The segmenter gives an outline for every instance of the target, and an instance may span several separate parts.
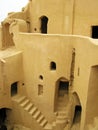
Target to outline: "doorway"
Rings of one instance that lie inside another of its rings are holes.
[[[69,98],[69,82],[66,78],[62,77],[58,79],[55,86],[55,91],[54,104],[54,111],[58,111],[59,108],[62,109],[68,104]]]
[[[0,125],[3,125],[5,123],[6,117],[6,108],[2,108],[1,110],[0,108]]]
[[[60,97],[62,97],[67,94],[68,94],[69,86],[69,82],[67,81],[60,80],[59,83],[58,93],[58,97],[62,96]]]
[[[77,126],[77,130],[79,130],[81,125],[82,109],[82,107],[80,99],[77,93],[78,92],[75,92],[73,93],[71,99],[72,97],[71,101],[73,101],[72,104],[72,109],[71,107],[72,113],[72,129],[76,128]]]
[[[9,122],[9,114],[11,113],[11,109],[7,108],[0,108],[0,130],[7,130],[7,125]]]
[[[81,113],[82,109],[80,105],[76,105],[75,108],[73,121],[73,124],[80,123],[81,119]]]
[[[41,28],[40,26],[41,33],[47,33],[47,29],[48,19],[46,16],[43,16],[40,18],[41,22]]]
[[[17,94],[18,90],[18,82],[13,82],[15,83],[11,84],[11,96],[13,96]]]

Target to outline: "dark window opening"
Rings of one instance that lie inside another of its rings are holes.
[[[17,94],[17,92],[18,82],[16,82],[12,84],[11,87],[11,96],[13,96]]]
[[[69,86],[69,82],[67,81],[60,81],[59,84],[59,96],[65,96],[63,95],[68,94]]]
[[[55,62],[51,62],[50,67],[51,70],[56,70],[56,63]]]
[[[81,113],[82,109],[80,105],[78,105],[75,107],[75,111],[73,121],[74,125],[76,123],[80,123],[81,117]]]
[[[92,38],[98,39],[98,26],[92,26]]]
[[[43,80],[43,76],[41,75],[40,74],[39,79]]]
[[[47,29],[48,19],[46,16],[42,16],[44,17],[41,17],[41,33],[47,33]]]

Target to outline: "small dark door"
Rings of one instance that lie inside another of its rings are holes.
[[[47,29],[48,19],[46,16],[43,16],[41,19],[41,26],[40,30],[41,28],[41,33],[47,33]]]

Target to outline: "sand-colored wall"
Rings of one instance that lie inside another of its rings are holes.
[[[74,77],[74,81],[70,89],[72,93],[76,92],[79,98],[81,105],[82,109],[81,122],[81,130],[83,130],[85,125],[92,121],[92,120],[98,113],[92,113],[91,117],[89,114],[92,110],[93,112],[91,101],[91,95],[97,97],[96,93],[93,89],[93,82],[95,82],[96,78],[92,77],[93,71],[91,73],[91,67],[98,64],[98,46],[97,42],[90,38],[81,36],[63,35],[56,35],[57,33],[61,34],[77,34],[82,35],[91,36],[91,26],[97,24],[97,0],[94,2],[92,7],[92,1],[85,1],[88,3],[86,4],[84,0],[82,1],[78,0],[72,1],[63,1],[57,0],[56,3],[51,0],[47,2],[42,0],[40,1],[36,1],[32,0],[29,8],[30,32],[40,32],[40,16],[47,16],[49,20],[48,23],[48,32],[53,34],[46,35],[30,33],[20,33],[17,31],[29,32],[28,27],[26,21],[22,20],[14,21],[10,27],[11,31],[13,34],[14,42],[17,49],[23,51],[22,54],[18,53],[3,59],[7,62],[2,63],[2,59],[0,62],[0,69],[1,87],[2,85],[1,91],[4,95],[0,97],[1,101],[3,98],[6,102],[6,98],[9,97],[9,101],[8,104],[1,104],[1,108],[5,105],[7,107],[11,106],[10,99],[10,88],[11,84],[17,81],[20,81],[19,88],[19,93],[23,94],[27,94],[27,96],[30,100],[36,104],[50,122],[54,121],[54,109],[55,99],[56,83],[62,76],[70,82],[70,75],[72,56],[72,52],[74,48],[75,52],[75,60]],[[50,64],[52,61],[56,63],[56,70],[50,70]],[[39,85],[43,86],[43,92],[40,96],[38,93],[39,89]],[[3,81],[2,73],[3,69],[2,68],[2,64],[3,64],[5,77],[6,81]],[[39,78],[40,75],[43,76],[43,80]],[[87,4],[90,5],[87,11]],[[97,104],[92,101],[94,106]],[[97,86],[97,81],[94,85]],[[92,92],[90,92],[90,87],[92,90]],[[22,86],[23,83],[26,86]],[[50,110],[49,112],[46,110]],[[96,111],[96,109],[93,110]],[[26,93],[25,92],[26,89]]]
[[[74,34],[84,35],[87,36],[91,36],[92,31],[91,30],[91,26],[96,25],[98,25],[98,17],[97,19],[98,15],[98,9],[97,4],[98,6],[98,2],[97,0],[91,1],[93,0],[85,0],[87,1],[83,0],[82,1],[80,0],[75,0],[74,15],[74,27],[73,31],[74,29]]]
[[[82,109],[81,124],[81,130],[84,126],[85,122],[89,117],[89,115],[86,115],[86,107],[89,107],[90,104],[86,104],[87,101],[89,101],[88,91],[89,81],[91,66],[98,64],[97,57],[98,54],[97,49],[98,48],[97,44],[94,44],[95,41],[87,37],[72,36],[58,35],[49,35],[35,34],[19,33],[16,35],[14,35],[14,41],[17,49],[22,51],[23,57],[23,61],[22,59],[22,55],[12,52],[12,56],[8,55],[7,56],[6,62],[4,71],[5,71],[7,82],[6,81],[6,86],[4,86],[4,90],[5,92],[9,92],[7,96],[10,94],[10,86],[13,82],[20,81],[20,79],[22,84],[23,78],[21,74],[22,74],[22,68],[23,66],[24,74],[24,80],[25,88],[22,88],[21,83],[20,85],[20,89],[19,93],[23,94],[24,90],[25,89],[26,89],[27,95],[30,99],[30,100],[34,102],[43,113],[51,123],[54,119],[54,106],[55,98],[56,82],[59,78],[64,77],[69,80],[70,80],[70,72],[72,57],[72,53],[73,47],[75,50],[75,62],[74,79],[74,83],[72,87],[72,92],[76,92],[80,100],[81,105]],[[38,95],[38,85],[43,85],[43,93],[42,95]],[[50,64],[53,60],[56,64],[56,70],[50,70]],[[41,75],[43,76],[43,80],[39,79],[40,74]],[[46,110],[50,109],[50,113]],[[20,71],[16,72],[17,68]],[[5,54],[7,54],[7,50],[6,49]],[[13,64],[14,68],[11,68]],[[8,86],[7,90],[5,87]]]
[[[67,1],[63,0],[62,1],[60,0],[53,1],[51,0],[47,1],[43,0],[39,1],[32,0],[29,7],[30,21],[30,26],[31,32],[40,32],[40,17],[45,16],[47,16],[49,20],[48,21],[48,33],[57,34],[76,34],[80,35],[89,36],[91,37],[92,30],[91,26],[96,25],[98,24],[98,18],[97,20],[98,12],[98,7],[97,9],[98,2],[97,0],[91,1],[93,0],[84,1],[86,0],[69,0],[71,1],[65,0]],[[89,8],[87,8],[87,6],[88,4]],[[92,4],[93,1],[93,6]]]
[[[39,33],[41,32],[40,28],[41,26],[41,22],[40,18],[43,16],[45,16],[48,18],[47,33],[52,34],[71,34],[82,35],[91,37],[92,31],[92,26],[93,26],[98,24],[97,14],[98,16],[98,7],[97,9],[98,1],[96,0],[94,0],[92,6],[92,0],[85,1],[85,0],[64,0],[58,0],[54,1],[50,0],[49,1],[41,0],[42,1],[37,0],[33,0],[29,2],[29,3],[24,10],[24,11],[17,13],[13,13],[8,16],[10,18],[22,19],[26,21],[28,25],[29,28],[30,26],[29,32]],[[89,8],[87,8],[87,5],[89,5]]]
[[[16,46],[17,46],[23,50],[23,62],[25,83],[28,96],[47,116],[50,120],[52,119],[51,117],[53,116],[54,108],[54,102],[56,86],[56,82],[59,78],[64,77],[69,80],[70,78],[70,69],[72,54],[72,47],[67,44],[70,44],[70,41],[68,42],[69,39],[66,39],[66,44],[65,42],[65,38],[62,39],[57,36],[38,35],[20,34],[18,44],[16,42]],[[56,70],[50,70],[50,65],[51,61],[54,61],[56,64]],[[38,85],[43,85],[43,93],[42,95],[38,95]],[[38,77],[41,75],[43,76],[43,80],[42,80]],[[50,112],[46,111],[49,110],[50,110]],[[69,51],[70,53],[70,54],[68,53]],[[42,106],[43,103],[43,108]]]
[[[58,34],[65,33],[70,34],[72,31],[72,22],[73,16],[72,18],[73,6],[73,0],[72,1],[56,0],[56,2],[51,0],[47,1],[43,0],[39,1],[40,0],[34,1],[36,0],[32,0],[30,6],[30,20],[31,28],[31,32],[40,32],[40,25],[41,27],[40,18],[43,16],[47,16],[48,18],[48,33],[50,33],[54,34],[54,33]],[[36,29],[38,30],[34,31],[36,27]]]
[[[98,105],[98,101],[97,100],[98,96],[97,92],[98,94],[98,86],[97,88],[98,80],[97,81],[98,73],[98,65],[94,65],[96,66],[92,66],[91,69],[89,83],[88,95],[87,106],[86,110],[86,114],[89,118],[85,121],[89,124],[92,123],[95,117],[98,116],[98,110],[97,112]]]
[[[2,26],[0,24],[0,51],[2,48]]]
[[[24,73],[26,87],[27,89],[28,96],[40,109],[46,116],[51,122],[52,120],[54,107],[55,95],[55,84],[57,80],[61,77],[66,77],[69,81],[70,77],[70,71],[72,56],[72,49],[75,48],[76,57],[75,58],[74,82],[72,89],[72,92],[76,92],[78,94],[81,104],[82,109],[81,124],[81,129],[83,129],[85,122],[85,121],[90,117],[86,115],[86,111],[87,103],[86,105],[87,100],[89,81],[90,72],[90,68],[93,64],[97,64],[98,61],[96,60],[98,57],[97,46],[92,39],[85,37],[74,36],[54,35],[50,35],[32,34],[20,33],[17,40],[15,42],[18,49],[23,50]],[[50,63],[51,61],[55,61],[57,68],[55,71],[51,71],[50,68]],[[43,95],[38,96],[38,86],[39,84],[43,85]],[[43,80],[39,80],[39,75],[43,75]],[[47,112],[47,109],[49,109],[50,113]],[[94,60],[93,56],[94,57],[96,58]],[[43,108],[42,106],[41,104],[43,104]]]
[[[12,107],[11,104],[12,106],[11,101],[11,85],[16,82],[20,83],[18,85],[18,93],[20,92],[21,88],[21,87],[23,87],[22,89],[23,92],[20,93],[22,94],[26,91],[23,91],[24,89],[24,87],[22,85],[23,81],[23,76],[22,61],[22,56],[20,52],[15,52],[14,50],[10,50],[8,51],[2,52],[2,55],[0,55],[4,57],[1,57],[0,68],[0,77],[1,75],[0,80],[1,78],[0,87],[1,92],[0,97],[0,99],[4,100],[2,101],[4,102],[0,102],[0,106],[1,108],[4,107],[10,108]]]
[[[92,64],[97,64],[97,62],[96,57],[94,60],[95,54],[97,58],[97,48],[96,50],[97,46],[91,43],[93,42],[89,40],[91,39],[82,38],[84,39],[80,38],[76,40],[76,44],[78,45],[75,46],[76,52],[75,67],[75,75],[74,84],[73,91],[74,91],[78,94],[81,104],[82,109],[81,122],[81,130],[84,129],[84,125],[82,124],[86,124],[85,121],[89,119],[89,115],[86,115],[87,104],[87,100],[91,97],[88,97],[88,99],[87,98],[88,93],[89,81],[90,75],[90,71]],[[94,105],[96,105],[95,103]]]

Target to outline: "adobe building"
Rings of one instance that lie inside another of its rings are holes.
[[[35,130],[94,130],[98,128],[98,38],[98,0],[87,0],[89,1],[81,0],[29,0],[28,4],[21,12],[13,13],[9,13],[7,18],[2,22],[0,29],[0,127],[5,124],[9,130],[20,130],[24,129]]]

